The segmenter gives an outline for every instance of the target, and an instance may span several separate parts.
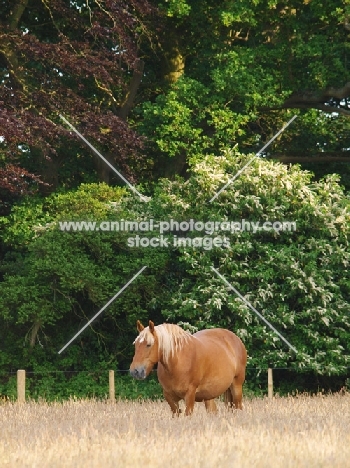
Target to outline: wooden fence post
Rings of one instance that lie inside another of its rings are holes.
[[[111,402],[115,402],[115,379],[114,370],[109,370],[109,399]]]
[[[268,368],[268,398],[273,398],[273,370],[272,368]]]
[[[25,370],[18,370],[17,373],[17,402],[22,403],[26,402],[25,401],[25,386],[26,374]]]

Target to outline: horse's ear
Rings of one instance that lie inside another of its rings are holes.
[[[153,322],[150,320],[149,323],[149,331],[152,333],[154,333],[154,327],[155,327]]]
[[[144,327],[140,321],[138,319],[137,322],[137,329],[140,334],[141,332],[144,328]]]

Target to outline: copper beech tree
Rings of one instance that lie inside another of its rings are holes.
[[[48,2],[41,0],[4,0],[0,2],[2,13],[0,25],[0,102],[1,170],[0,191],[20,194],[27,191],[33,182],[42,182],[41,186],[52,192],[59,184],[59,173],[66,168],[70,178],[74,178],[74,172],[84,172],[84,165],[81,158],[78,171],[74,163],[67,168],[70,152],[79,158],[79,143],[58,116],[63,115],[91,139],[114,165],[133,181],[137,172],[141,172],[148,166],[139,153],[144,141],[128,125],[127,118],[134,102],[143,71],[144,63],[140,54],[141,43],[149,40],[147,19],[153,16],[154,9],[145,0],[96,2],[55,0]],[[108,181],[109,174],[105,166],[95,159],[95,169],[100,180]]]

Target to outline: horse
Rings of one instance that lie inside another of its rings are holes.
[[[223,394],[225,403],[228,408],[242,409],[242,386],[245,379],[245,371],[247,359],[246,349],[240,338],[230,331],[222,328],[200,330],[192,335],[177,325],[165,323],[157,326],[150,320],[146,328],[137,320],[138,336],[134,342],[135,352],[130,368],[130,375],[136,379],[144,380],[158,362],[157,371],[158,379],[163,389],[163,394],[171,409],[173,415],[180,413],[179,404],[180,399],[185,401],[185,415],[192,414],[195,402],[204,402],[207,412],[217,412],[217,407],[214,399]]]

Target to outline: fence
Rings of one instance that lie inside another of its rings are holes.
[[[26,389],[26,371],[24,370],[18,370],[17,373],[17,402],[20,403],[24,403],[26,399],[25,395]],[[116,401],[115,386],[115,375],[114,370],[109,370],[109,401],[114,402]]]
[[[26,399],[26,371],[22,369],[17,371],[17,403],[24,403]],[[115,370],[109,370],[109,402],[115,402],[116,400],[115,374]],[[273,390],[273,369],[268,367],[267,372],[267,390],[268,398],[273,398],[274,393]]]
[[[7,395],[21,403],[26,402],[26,395],[31,399],[41,398],[49,400],[75,398],[102,398],[112,402],[116,402],[116,397],[123,399],[157,399],[162,398],[162,389],[157,379],[155,369],[147,380],[147,385],[128,377],[129,370],[100,370],[96,372],[84,370],[66,371],[61,370],[51,371],[26,371],[22,369],[11,373],[13,377],[6,388],[6,384],[0,385],[0,395]],[[291,368],[277,366],[272,368],[266,368],[246,367],[245,395],[266,395],[270,400],[277,395],[286,395],[307,392],[316,393],[321,392],[350,391],[350,367],[347,367],[343,375],[324,375],[318,374],[310,368],[308,373],[300,373]],[[90,376],[90,380],[80,378],[71,385],[69,375],[81,376],[81,374]],[[57,376],[44,379],[32,380],[32,376],[53,376]]]

